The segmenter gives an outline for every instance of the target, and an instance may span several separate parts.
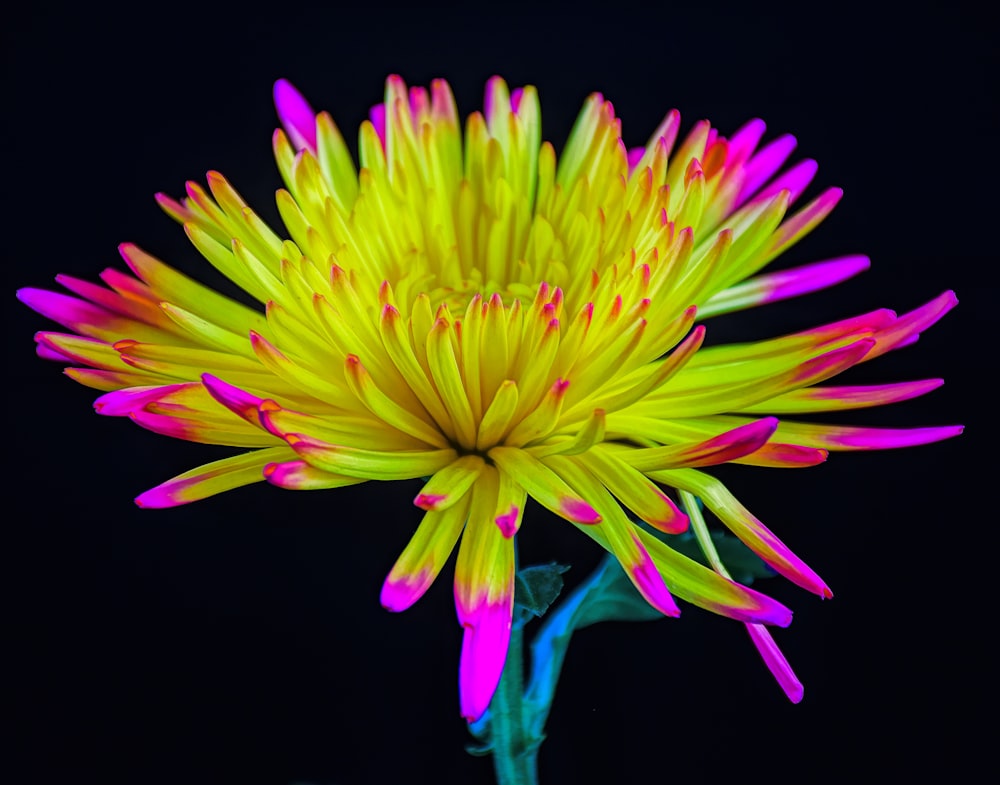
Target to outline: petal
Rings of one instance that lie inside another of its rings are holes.
[[[264,480],[263,468],[272,462],[287,460],[295,456],[290,449],[283,445],[241,454],[206,464],[179,475],[139,495],[135,500],[137,505],[144,508],[161,508],[177,506],[200,500],[225,491]]]
[[[107,416],[128,416],[132,413],[143,409],[147,405],[173,392],[198,385],[194,382],[185,384],[161,385],[149,387],[136,387],[113,391],[96,399],[94,403],[95,410],[100,414]]]
[[[920,307],[901,316],[876,334],[876,346],[866,359],[871,359],[894,349],[910,344],[924,331],[934,324],[957,305],[958,301],[954,292],[949,290]]]
[[[482,472],[486,464],[479,455],[465,455],[435,473],[428,481],[414,500],[414,505],[426,510],[442,511],[449,508],[463,498]]]
[[[707,466],[728,462],[751,454],[763,446],[774,433],[778,425],[778,418],[770,417],[738,427],[700,443],[675,445],[660,447],[622,451],[621,457],[626,463],[642,472],[673,468]]]
[[[701,498],[709,509],[748,547],[779,573],[796,584],[825,598],[831,598],[833,594],[823,580],[772,533],[735,498],[719,480],[693,468],[650,472],[651,477],[677,488],[688,491]]]
[[[373,450],[332,444],[301,433],[285,433],[284,438],[298,455],[311,464],[324,471],[367,479],[386,480],[410,479],[432,475],[459,457],[453,449],[388,451]]]
[[[296,149],[308,148],[312,153],[316,151],[317,146],[316,129],[316,117],[315,113],[300,92],[285,79],[280,79],[275,82],[273,96],[277,114],[289,137]]]
[[[805,388],[788,392],[762,403],[743,408],[743,413],[758,413],[793,414],[848,410],[883,405],[919,397],[940,387],[943,383],[943,379],[928,379],[915,381],[877,385],[857,386],[819,386]]]
[[[336,488],[363,483],[365,479],[333,474],[320,470],[301,460],[291,460],[282,462],[268,463],[263,470],[264,478],[275,486],[291,490],[312,490]]]
[[[579,461],[591,471],[613,495],[641,519],[664,533],[677,534],[687,530],[688,519],[658,486],[611,451],[597,448],[580,455]]]
[[[520,528],[527,499],[527,492],[508,473],[500,471],[499,476],[499,483],[495,522],[504,536],[511,539]]]
[[[762,304],[775,302],[813,292],[839,283],[869,268],[870,262],[867,256],[854,255],[810,264],[791,269],[760,275],[730,287],[713,296],[699,308],[699,316],[703,318],[736,311]]]
[[[184,341],[160,329],[116,313],[82,299],[63,294],[26,286],[16,292],[17,298],[31,309],[65,327],[84,336],[112,343],[120,339],[125,338],[155,342],[180,343]]]
[[[760,624],[751,624],[747,623],[746,628],[754,644],[768,668],[792,703],[798,703],[802,700],[804,693],[804,687],[795,674],[787,660],[773,639],[767,628]]]
[[[785,627],[791,623],[793,613],[787,607],[765,595],[728,579],[673,549],[652,534],[640,530],[638,534],[657,566],[671,592],[680,598],[712,612],[740,621],[775,625]],[[586,533],[590,533],[592,528],[586,528]]]
[[[390,611],[399,612],[408,608],[422,596],[434,581],[450,555],[460,535],[468,517],[470,493],[465,493],[451,506],[444,510],[432,510],[427,512],[386,578],[381,591],[381,604]]]
[[[629,521],[621,507],[595,476],[583,466],[581,458],[569,458],[562,456],[552,456],[548,460],[553,469],[569,484],[585,497],[603,518],[596,526],[601,532],[600,542],[613,553],[638,591],[651,606],[668,616],[678,616],[680,612],[669,591],[662,576],[639,535],[640,530]]]
[[[372,377],[356,355],[350,354],[345,361],[345,377],[351,389],[361,402],[377,417],[389,425],[432,446],[443,448],[448,447],[448,442],[437,429],[428,422],[422,409],[418,412],[414,412],[398,403],[375,383]]]
[[[512,622],[514,591],[514,540],[505,537],[494,521],[498,490],[498,476],[494,467],[487,467],[473,488],[468,524],[461,543],[455,569],[455,597],[458,619],[463,628],[463,639],[459,675],[461,714],[468,722],[478,719],[487,708],[499,682],[506,660]]]
[[[760,187],[776,173],[792,153],[796,146],[796,141],[793,136],[786,134],[772,141],[754,155],[745,165],[744,181],[733,208],[738,207],[744,202],[755,194]]]
[[[840,451],[893,449],[927,444],[955,437],[963,433],[964,425],[915,428],[875,428],[788,422],[782,422],[777,432],[778,438],[807,446]]]
[[[490,457],[502,471],[507,473],[537,501],[552,512],[573,522],[587,524],[598,523],[602,518],[593,508],[546,465],[526,451],[508,447],[495,447],[488,453]]]

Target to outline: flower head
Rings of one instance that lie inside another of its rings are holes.
[[[315,112],[293,86],[279,80],[274,95],[282,127],[272,141],[285,188],[277,193],[281,234],[264,224],[220,173],[208,173],[208,190],[189,182],[185,199],[157,198],[207,260],[261,304],[255,309],[211,290],[133,245],[119,248],[132,275],[110,268],[101,274],[105,287],[65,276],[56,278],[72,295],[23,288],[21,301],[71,331],[38,333],[38,354],[68,364],[71,378],[104,392],[95,405],[100,414],[129,417],[149,430],[183,439],[240,448],[237,453],[170,479],[136,498],[143,507],[170,507],[262,480],[290,490],[332,488],[376,480],[427,479],[414,501],[426,514],[383,584],[382,604],[403,611],[427,590],[458,543],[454,596],[464,635],[460,671],[461,710],[470,719],[482,715],[499,681],[511,632],[516,538],[529,496],[613,552],[643,598],[669,617],[680,613],[673,596],[747,623],[751,636],[792,699],[802,689],[763,625],[788,625],[792,613],[781,604],[681,555],[634,521],[677,534],[690,522],[667,490],[696,496],[775,571],[819,596],[832,596],[825,582],[703,469],[728,462],[777,468],[820,464],[831,450],[883,449],[930,442],[958,434],[959,426],[897,430],[810,423],[799,416],[885,404],[921,395],[942,383],[937,379],[870,386],[822,385],[850,367],[912,342],[957,302],[951,291],[902,316],[885,309],[765,341],[703,347],[704,318],[803,294],[837,283],[867,268],[867,258],[853,255],[768,274],[759,271],[823,220],[842,195],[832,188],[790,213],[817,170],[809,159],[784,169],[796,142],[786,135],[761,146],[765,124],[753,119],[727,139],[702,121],[677,145],[679,114],[671,110],[643,148],[626,149],[612,104],[597,93],[588,98],[560,158],[541,136],[539,100],[532,86],[512,91],[496,76],[487,85],[484,111],[468,117],[463,134],[448,83],[410,89],[395,75],[359,132],[359,170],[330,115]]]

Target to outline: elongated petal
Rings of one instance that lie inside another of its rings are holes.
[[[802,700],[804,693],[804,687],[795,674],[787,660],[775,642],[770,632],[762,624],[747,624],[746,628],[757,649],[768,668],[792,703],[798,703]]]
[[[146,508],[160,508],[177,506],[203,499],[221,492],[264,480],[263,468],[272,462],[287,460],[295,456],[287,446],[279,446],[250,452],[219,460],[181,474],[139,495],[135,500],[138,506]]]
[[[728,288],[710,298],[699,310],[699,316],[703,318],[723,313],[727,313],[766,303],[771,303],[813,292],[839,283],[869,268],[870,260],[864,256],[848,256],[758,276]]]
[[[641,519],[665,533],[677,534],[686,530],[688,525],[687,516],[679,510],[670,498],[655,484],[621,458],[606,450],[594,449],[583,454],[579,459],[608,489]]]
[[[591,505],[572,489],[542,462],[525,451],[516,448],[496,447],[490,451],[489,455],[501,470],[507,473],[537,501],[558,515],[574,522],[588,524],[598,523],[601,518]]]
[[[487,708],[499,681],[506,659],[512,621],[514,590],[514,554],[513,541],[505,537],[493,520],[497,503],[498,475],[494,467],[487,467],[473,488],[467,528],[462,540],[455,569],[455,600],[458,619],[463,628],[463,637],[459,676],[461,714],[468,722],[478,719]]]
[[[283,437],[297,454],[312,465],[329,472],[368,479],[389,480],[408,479],[431,475],[451,463],[458,456],[453,449],[393,451],[377,451],[331,444],[304,434],[288,433]]]
[[[618,560],[635,587],[651,606],[668,616],[678,616],[680,612],[652,558],[639,535],[640,530],[630,522],[619,505],[601,483],[583,464],[582,459],[553,456],[548,460],[560,476],[590,500],[595,505],[602,519],[597,525],[602,531],[602,540]]]
[[[707,466],[731,461],[753,453],[766,443],[778,426],[777,417],[764,419],[738,427],[700,443],[629,451],[622,454],[622,459],[632,467],[641,471],[649,471],[672,468]]]
[[[421,597],[434,581],[450,555],[465,525],[468,516],[471,493],[464,493],[450,506],[443,510],[431,510],[426,512],[420,524],[386,578],[381,591],[381,604],[389,610],[399,612],[409,607]]]
[[[938,388],[944,383],[941,378],[879,385],[853,386],[821,386],[805,388],[782,394],[763,403],[743,408],[743,412],[765,412],[785,414],[795,414],[854,409],[888,404],[921,396]]]
[[[651,555],[671,592],[680,598],[705,609],[740,621],[775,625],[785,627],[791,623],[793,613],[787,607],[765,595],[721,576],[712,570],[675,551],[659,539],[648,533],[640,530],[638,535]]]
[[[449,508],[463,498],[478,478],[486,465],[483,459],[476,455],[466,455],[434,473],[414,500],[415,505],[426,510],[441,511]]]
[[[301,460],[290,460],[280,462],[268,463],[263,470],[264,478],[273,485],[291,490],[316,490],[342,487],[363,483],[364,479],[360,478],[334,474],[320,470]]]
[[[680,469],[650,473],[654,478],[699,496],[729,529],[753,551],[778,572],[796,584],[825,598],[832,598],[832,592],[823,580],[755,517],[715,478],[693,469]]]

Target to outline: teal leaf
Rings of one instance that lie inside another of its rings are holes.
[[[493,750],[493,745],[488,743],[479,745],[470,743],[465,745],[465,751],[469,754],[476,757],[483,757],[491,754]]]
[[[541,617],[549,608],[561,592],[564,584],[562,574],[569,570],[569,566],[553,562],[546,565],[536,565],[518,570],[515,579],[514,613],[515,623],[522,624],[533,617]]]
[[[544,738],[543,732],[568,645],[574,631],[601,621],[641,621],[663,618],[662,614],[649,606],[631,583],[616,559],[609,553],[591,575],[545,617],[539,630],[531,644],[531,677],[525,693],[525,712],[529,737]]]

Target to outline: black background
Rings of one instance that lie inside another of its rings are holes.
[[[642,143],[669,107],[680,108],[685,128],[705,116],[725,134],[755,115],[799,138],[798,154],[819,160],[818,186],[841,185],[847,195],[833,215],[779,265],[863,251],[874,260],[871,271],[831,291],[708,324],[713,341],[759,338],[884,306],[906,311],[953,287],[962,305],[916,344],[856,370],[856,382],[945,377],[948,384],[925,398],[845,419],[902,426],[965,422],[967,434],[947,443],[889,453],[838,454],[822,467],[796,472],[745,468],[722,472],[735,493],[829,582],[837,598],[825,603],[776,578],[759,586],[796,610],[793,627],[775,634],[807,687],[804,702],[791,706],[772,681],[740,626],[688,606],[679,621],[595,626],[579,633],[570,651],[540,758],[542,783],[634,782],[696,776],[705,781],[835,782],[916,774],[959,780],[985,735],[992,706],[986,609],[995,563],[989,379],[996,359],[996,40],[984,16],[956,3],[911,5],[899,13],[818,3],[786,11],[769,4],[534,8],[482,3],[473,10],[369,3],[348,9],[155,4],[126,11],[51,7],[7,18],[4,29],[4,263],[7,284],[6,524],[11,706],[17,782],[238,783],[492,783],[490,760],[468,756],[457,701],[458,626],[454,617],[449,568],[424,599],[404,615],[388,614],[377,603],[381,582],[420,515],[410,504],[418,482],[297,494],[259,485],[171,511],[139,511],[135,494],[226,451],[168,440],[90,410],[94,395],[33,356],[32,333],[53,326],[13,300],[17,286],[49,286],[57,271],[93,280],[127,239],[215,284],[181,232],[152,202],[154,191],[181,195],[184,181],[218,168],[267,219],[279,179],[270,155],[272,81],[287,76],[351,138],[391,72],[416,85],[448,77],[464,115],[481,105],[483,84],[492,73],[540,88],[544,137],[560,146],[587,92],[599,89],[615,103],[629,145]],[[524,560],[571,562],[570,583],[578,582],[599,559],[591,543],[534,508],[521,537]]]

